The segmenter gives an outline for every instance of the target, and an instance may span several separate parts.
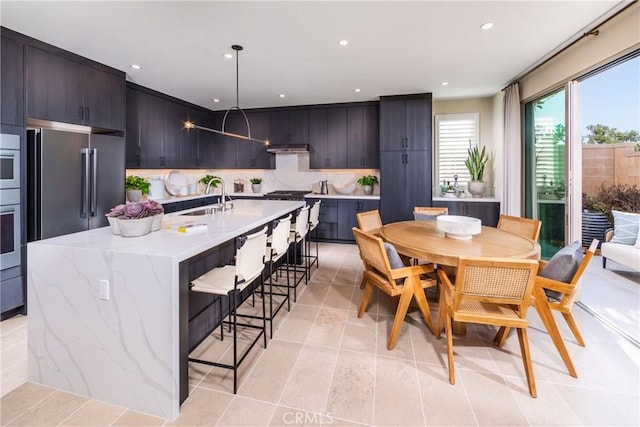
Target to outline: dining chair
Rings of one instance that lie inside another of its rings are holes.
[[[274,274],[277,276],[277,267],[275,271],[273,267],[289,253],[289,244],[291,220],[292,215],[290,214],[285,217],[276,220],[272,222],[272,232],[267,241],[265,261],[269,269],[268,276],[268,291],[264,292],[269,296],[269,315],[264,315],[269,324],[270,338],[273,338],[273,320],[285,303],[287,303],[287,311],[290,311],[290,281],[288,263],[284,263],[286,270],[286,285],[274,284],[273,278]],[[283,297],[274,310],[274,296]],[[286,288],[286,293],[284,293],[278,288]],[[276,291],[272,290],[275,286]]]
[[[421,207],[415,206],[413,212],[414,220],[428,220],[435,221],[439,215],[448,215],[448,207]]]
[[[548,261],[540,260],[536,279],[536,286],[541,286],[544,290],[547,297],[550,308],[561,313],[568,325],[579,346],[585,347],[585,343],[574,317],[572,313],[572,308],[580,291],[580,285],[583,274],[592,258],[600,240],[594,239],[572,276],[569,272],[570,279],[566,282],[547,277],[540,276],[546,268],[553,260]],[[508,332],[508,328],[502,328],[495,337],[495,342],[500,346],[504,345]]]
[[[436,338],[440,338],[443,324],[446,330],[449,379],[451,384],[455,384],[452,329],[452,321],[504,326],[517,328],[521,352],[530,395],[536,398],[536,389],[530,354],[527,332],[528,327],[527,312],[532,300],[532,295],[538,263],[534,260],[517,260],[506,258],[460,257],[457,266],[457,272],[454,286],[444,270],[437,270],[441,285],[440,300]]]
[[[316,200],[311,207],[309,213],[308,228],[309,226],[309,237],[307,240],[307,256],[310,261],[308,265],[309,269],[308,273],[310,274],[310,268],[315,264],[317,269],[319,266],[319,261],[318,250],[319,246],[318,241],[318,232],[317,227],[319,224],[319,216],[320,212],[321,200]],[[311,235],[315,230],[315,255],[311,255]]]
[[[297,211],[294,223],[290,227],[290,237],[289,235],[290,246],[293,246],[293,260],[290,256],[287,261],[288,268],[293,271],[293,283],[289,285],[293,288],[293,301],[297,303],[297,287],[303,278],[308,285],[309,275],[308,259],[306,253],[306,241],[308,234],[309,226],[309,217],[310,207],[306,205]],[[297,263],[300,259],[302,263],[302,267]],[[299,277],[297,273],[301,273]]]
[[[260,316],[249,314],[238,314],[238,306],[242,303],[240,299],[242,291],[263,275],[267,237],[267,226],[253,234],[240,236],[236,241],[235,265],[225,265],[211,270],[191,282],[191,291],[213,294],[218,296],[220,301],[223,296],[228,297],[229,305],[229,320],[221,320],[221,341],[224,337],[224,325],[232,326],[233,336],[233,364],[229,364],[189,357],[189,361],[233,370],[233,387],[234,395],[237,391],[237,370],[249,352],[262,336],[265,349],[267,345],[264,290],[264,281],[261,279],[262,312]],[[238,326],[260,330],[259,332],[244,350],[238,355]],[[238,323],[238,317],[263,320],[259,323]]]
[[[403,264],[395,249],[392,245],[384,243],[381,238],[354,227],[352,230],[365,265],[364,277],[365,287],[358,313],[358,318],[363,317],[374,288],[376,287],[391,297],[400,296],[393,323],[387,344],[387,349],[392,350],[395,346],[399,333],[410,303],[414,298],[430,331],[434,334],[434,326],[424,289],[437,285],[435,280],[422,276],[433,271],[433,265],[407,266]]]
[[[497,226],[498,229],[520,235],[537,242],[539,236],[542,223],[540,220],[519,217],[501,214]]]
[[[369,233],[377,234],[379,230],[383,225],[381,219],[380,214],[378,210],[370,210],[372,211],[361,212],[357,213],[356,216],[358,227],[362,230]]]

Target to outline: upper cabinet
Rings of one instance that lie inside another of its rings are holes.
[[[23,95],[24,91],[23,62],[23,45],[22,43],[4,35],[4,30],[1,38],[0,53],[1,57],[0,61],[1,67],[0,75],[1,85],[1,123],[11,125],[24,126],[24,99]]]
[[[432,120],[431,93],[417,95],[381,97],[380,102],[380,151],[413,150],[431,150]]]
[[[90,62],[82,63],[29,45],[26,50],[26,82],[27,117],[83,125],[114,131],[123,131],[125,127],[125,74]]]
[[[274,144],[290,143],[301,144],[305,144],[309,142],[309,109],[280,109],[270,112],[270,142]]]
[[[378,103],[367,103],[354,105],[332,105],[325,108],[312,108],[309,115],[310,168],[317,169],[337,168],[341,169],[352,168],[379,168],[379,158]]]
[[[273,155],[267,152],[265,144],[257,141],[221,135],[216,135],[216,141],[213,156],[213,167],[220,168],[263,169],[273,169],[275,165],[275,159]],[[263,111],[253,111],[245,112],[246,118],[240,111],[230,111],[224,124],[225,132],[248,136],[250,128],[251,137],[257,139],[265,141],[270,139],[271,125],[271,118],[269,112]],[[222,129],[222,119],[225,114],[219,114],[219,123],[216,129]]]

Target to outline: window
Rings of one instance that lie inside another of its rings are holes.
[[[466,113],[464,114],[454,114],[436,115],[435,119],[436,165],[435,176],[436,190],[434,194],[441,195],[440,185],[449,184],[454,185],[454,176],[457,175],[459,184],[465,187],[470,179],[470,175],[464,163],[468,155],[467,151],[470,146],[475,146],[479,139],[479,113]]]

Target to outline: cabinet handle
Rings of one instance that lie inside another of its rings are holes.
[[[89,107],[85,107],[85,120],[90,120],[90,111]]]
[[[137,154],[136,157],[136,165],[139,166],[141,165],[141,158],[140,154]]]
[[[83,116],[84,110],[82,106],[79,106],[78,118],[81,120],[83,120]]]
[[[408,148],[409,147],[408,142],[408,137],[405,137],[405,148]]]

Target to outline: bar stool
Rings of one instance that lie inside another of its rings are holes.
[[[221,340],[224,340],[224,324],[232,326],[233,334],[233,365],[193,358],[188,358],[189,361],[233,370],[234,376],[234,395],[237,391],[237,369],[262,335],[265,349],[267,345],[264,294],[264,281],[261,279],[262,297],[262,316],[257,316],[237,313],[238,303],[238,297],[242,291],[254,282],[258,278],[262,279],[262,275],[264,270],[265,250],[267,239],[267,226],[261,230],[249,235],[244,235],[236,238],[236,248],[235,265],[227,265],[215,268],[192,281],[191,291],[208,293],[220,296],[220,307],[222,296],[229,296],[229,320],[221,320]],[[250,328],[261,330],[250,344],[242,353],[238,355],[237,340],[237,325]],[[248,323],[238,323],[237,317],[257,318],[262,320],[262,326]]]
[[[290,291],[289,268],[288,262],[285,263],[287,284],[285,285],[273,284],[274,265],[284,257],[284,255],[288,255],[291,221],[292,214],[283,218],[273,221],[272,226],[272,233],[267,242],[266,255],[266,259],[269,270],[269,287],[267,293],[270,299],[269,306],[269,316],[265,318],[269,322],[270,338],[273,338],[273,319],[284,305],[285,301],[287,304],[287,311],[290,311]],[[273,300],[274,296],[284,296],[283,300],[279,302],[274,313],[273,306]],[[274,292],[273,287],[277,288],[282,287],[286,288],[286,293]],[[276,269],[276,280],[277,278],[277,267]]]
[[[305,245],[305,240],[308,233],[308,227],[310,206],[306,205],[298,210],[295,223],[291,225],[290,235],[289,240],[291,245],[293,245],[293,261],[289,257],[287,262],[288,266],[292,268],[294,277],[293,284],[289,284],[293,289],[294,296],[293,301],[297,303],[297,287],[303,278],[305,281],[305,285],[308,284],[308,274],[307,259],[304,253]],[[297,263],[299,246],[301,254],[300,258],[303,264],[301,268]],[[298,277],[298,273],[302,273],[299,278]]]
[[[312,232],[315,231],[315,244],[316,248],[315,255],[311,255],[311,243],[310,239],[307,239],[307,256],[309,260],[308,265],[308,272],[309,276],[311,267],[315,264],[317,269],[319,268],[318,247],[318,232],[317,227],[319,223],[319,216],[320,210],[321,200],[317,200],[311,207],[309,213],[309,220],[308,224],[309,228],[309,237],[311,237]]]

